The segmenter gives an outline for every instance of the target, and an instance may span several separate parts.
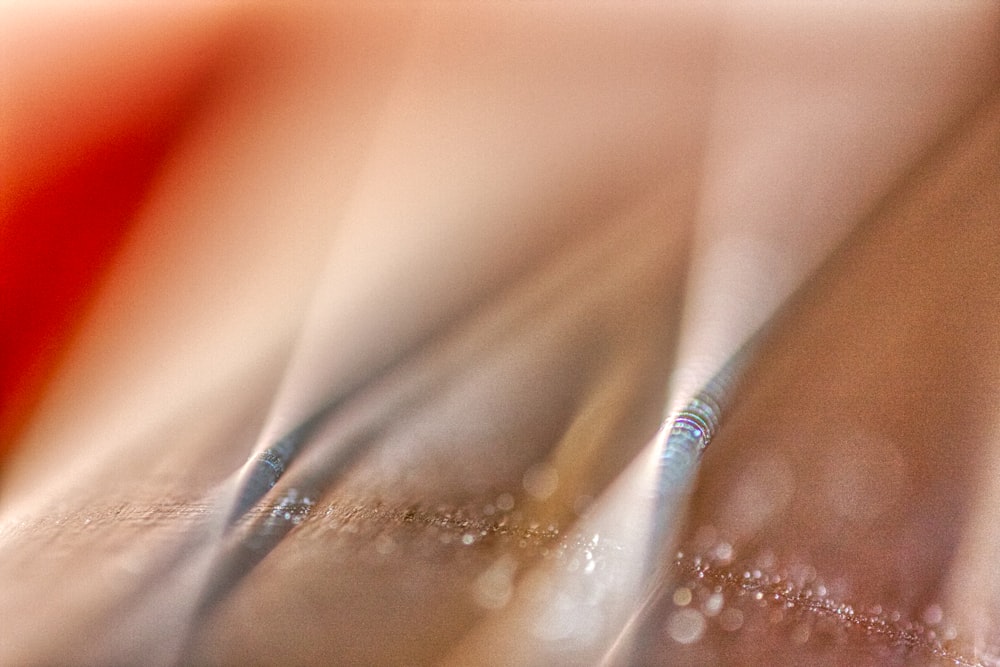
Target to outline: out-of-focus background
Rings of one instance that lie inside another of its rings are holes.
[[[919,166],[943,148],[997,85],[998,9],[991,3],[469,3],[6,3],[0,4],[0,519],[9,531],[0,569],[27,573],[0,598],[3,610],[35,608],[1,631],[14,663],[209,660],[396,662],[484,656],[461,640],[488,624],[544,586],[523,574],[545,559],[475,542],[473,556],[373,529],[324,535],[347,578],[334,582],[315,544],[292,534],[238,577],[212,612],[197,607],[219,569],[211,521],[218,496],[247,458],[334,402],[338,407],[289,473],[297,491],[315,487],[319,502],[465,511],[520,512],[525,523],[567,531],[626,473],[670,409],[686,402]],[[538,636],[571,662],[593,624],[554,624]],[[396,628],[391,640],[364,634],[372,625]],[[130,622],[103,636],[93,630],[125,616]],[[441,631],[421,637],[425,613]],[[54,619],[66,628],[61,641],[51,642]],[[115,511],[142,517],[118,523]]]

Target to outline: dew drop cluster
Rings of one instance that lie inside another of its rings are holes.
[[[929,604],[917,618],[908,618],[899,612],[876,605],[862,608],[832,594],[830,588],[812,567],[799,564],[781,568],[770,555],[754,559],[751,566],[737,562],[731,544],[720,542],[702,554],[693,556],[680,551],[675,557],[673,585],[670,591],[670,610],[664,623],[664,631],[669,640],[681,644],[693,644],[704,639],[711,630],[726,633],[746,632],[752,618],[757,621],[755,628],[766,626],[785,633],[792,644],[803,645],[811,641],[831,641],[835,643],[860,639],[884,648],[922,655],[931,662],[966,667],[991,667],[1000,663],[984,658],[985,651],[974,652],[957,642],[957,630],[947,623],[940,604]]]

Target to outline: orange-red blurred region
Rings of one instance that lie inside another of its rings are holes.
[[[11,206],[0,221],[0,377],[0,457],[7,451],[38,397],[40,391],[92,289],[127,228],[168,145],[170,134],[166,126],[177,119],[167,118],[146,128],[146,133],[105,137],[100,143],[68,157],[60,169]]]
[[[68,130],[65,144],[54,138],[48,139],[54,155],[36,156],[9,156],[13,161],[48,165],[31,173],[30,182],[9,183],[0,210],[0,462],[8,454],[31,413],[74,330],[74,325],[83,313],[89,297],[143,203],[145,195],[169,149],[197,105],[206,72],[190,72],[153,94],[146,90],[137,91],[136,98],[128,118],[104,118],[105,126],[84,128],[89,141],[74,141],[74,130]]]
[[[5,45],[0,62],[0,239],[0,465],[27,423],[102,274],[139,210],[161,162],[200,100],[222,41],[212,12],[154,4],[139,11],[116,5],[84,6],[63,13],[29,5],[5,7],[2,39]]]

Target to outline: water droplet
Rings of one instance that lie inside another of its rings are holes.
[[[497,498],[495,504],[500,511],[509,511],[513,509],[515,505],[514,497],[508,493],[502,493]]]
[[[692,599],[692,593],[690,589],[686,587],[679,587],[674,593],[672,597],[674,604],[680,607],[688,606]]]
[[[720,564],[727,564],[732,561],[733,553],[733,548],[728,542],[721,542],[714,548],[714,558]]]
[[[689,644],[694,643],[701,639],[706,629],[707,623],[703,615],[697,610],[690,608],[683,608],[672,613],[668,618],[666,626],[667,632],[671,639],[682,644]]]
[[[706,599],[703,606],[703,611],[706,616],[713,617],[718,615],[722,611],[724,604],[724,598],[721,592],[715,592]]]
[[[473,589],[473,596],[477,604],[486,609],[495,610],[504,607],[509,601],[513,594],[513,576],[516,570],[517,564],[516,560],[507,554],[500,558],[476,579]]]
[[[544,500],[550,497],[554,493],[558,486],[559,479],[558,474],[555,468],[547,464],[538,464],[528,469],[524,474],[522,480],[522,484],[526,492],[538,500]]]
[[[753,534],[762,528],[774,516],[781,513],[792,500],[796,482],[791,464],[782,457],[773,457],[754,461],[747,465],[726,499],[725,505],[733,523],[742,534]]]
[[[791,630],[791,641],[796,644],[801,645],[806,643],[809,639],[811,634],[811,630],[809,625],[805,623],[800,623]]]
[[[729,608],[721,612],[718,619],[719,625],[724,631],[733,632],[739,630],[743,624],[743,613],[739,609]]]
[[[936,604],[932,604],[925,609],[922,616],[923,620],[927,625],[932,626],[939,624],[943,618],[943,611],[940,605]]]

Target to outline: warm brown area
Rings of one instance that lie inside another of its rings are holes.
[[[970,565],[958,558],[968,538],[996,544],[995,520],[974,510],[977,498],[993,496],[996,482],[996,398],[1000,385],[1000,209],[1000,97],[995,96],[905,178],[898,189],[779,317],[746,377],[735,407],[705,457],[683,544],[692,545],[697,528],[711,526],[745,558],[770,550],[779,563],[807,563],[828,580],[840,580],[838,596],[864,608],[879,605],[918,620],[926,607],[938,602],[967,642],[983,639],[979,633],[1000,621],[994,595],[985,606],[952,605],[969,594],[952,588],[953,568]],[[858,656],[814,643],[798,648],[779,630],[750,637],[714,630],[689,647],[666,641],[654,651],[665,664],[857,664]],[[962,576],[961,583],[994,590],[994,573],[987,568]]]

